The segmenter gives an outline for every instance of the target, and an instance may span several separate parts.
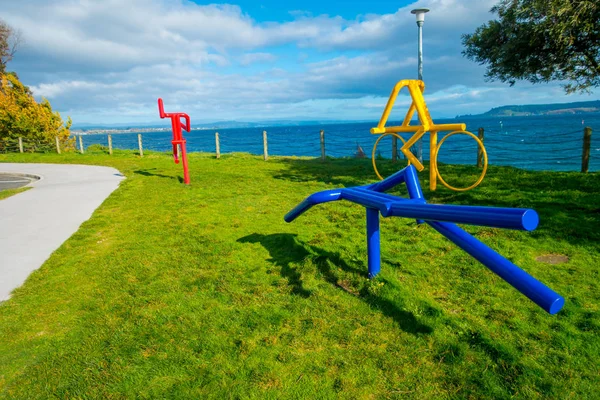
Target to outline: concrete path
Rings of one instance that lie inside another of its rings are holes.
[[[95,209],[117,188],[124,177],[114,168],[94,166],[47,164],[22,164],[0,163],[0,173],[15,173],[38,176],[42,179],[29,184],[34,188],[0,201],[0,301],[7,300],[12,290],[22,285],[30,273],[39,268],[57,248],[75,232],[83,222],[90,218]]]

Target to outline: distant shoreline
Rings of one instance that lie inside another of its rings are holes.
[[[145,128],[142,127],[138,128],[116,129],[97,129],[83,130],[81,129],[71,130],[71,134],[78,135],[84,135],[107,134],[117,134],[136,133],[159,132],[169,132],[173,129],[169,127],[163,128]],[[198,128],[191,128],[191,131],[198,131],[202,130],[219,129],[217,128],[211,128],[202,127]]]
[[[539,117],[550,117],[571,116],[578,115],[582,117],[600,116],[600,101],[593,102],[598,104],[598,108],[591,107],[581,108],[562,108],[548,109],[543,112],[536,113],[532,111],[518,111],[502,113],[497,113],[496,111],[513,107],[538,107],[536,106],[506,106],[493,109],[483,114],[461,115],[454,117],[433,117],[434,121],[448,121],[482,119],[501,119]],[[361,120],[359,121],[310,121],[305,123],[300,121],[290,121],[286,124],[280,122],[268,123],[234,123],[228,122],[223,125],[206,126],[209,124],[197,127],[192,127],[191,131],[243,129],[292,128],[303,128],[311,126],[326,129],[326,126],[337,125],[371,124],[373,126],[377,125],[378,120],[375,118],[370,121]],[[130,126],[126,128],[79,128],[70,130],[72,135],[124,134],[158,132],[171,132],[172,128],[170,126],[162,127],[140,127]],[[388,124],[395,125],[399,125],[403,121],[388,121]],[[411,125],[419,124],[416,120],[412,120]]]
[[[492,109],[485,113],[472,115],[459,115],[455,119],[483,118],[503,118],[518,117],[541,116],[566,115],[587,115],[600,113],[600,100],[593,101],[551,104],[527,105],[512,105],[497,107]]]

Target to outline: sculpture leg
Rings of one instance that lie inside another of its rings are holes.
[[[184,142],[180,144],[181,148],[181,157],[183,166],[184,176],[184,181],[185,185],[190,183],[190,179],[189,175],[187,158],[185,142]]]
[[[173,153],[174,161],[177,165],[179,163],[178,154],[178,146],[177,144],[173,144]]]
[[[366,208],[367,236],[368,264],[368,274],[369,278],[375,277],[380,271],[380,243],[379,220],[379,210],[371,208]]]

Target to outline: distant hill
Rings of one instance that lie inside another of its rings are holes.
[[[527,116],[550,115],[600,113],[600,100],[595,101],[579,102],[551,104],[523,105],[511,105],[498,107],[494,108],[483,114],[471,115],[463,115],[455,117],[463,119],[465,118],[498,117]]]

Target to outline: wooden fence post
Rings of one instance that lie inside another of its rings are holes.
[[[79,135],[79,139],[80,151],[81,154],[84,154],[84,149],[83,144],[82,135]]]
[[[61,154],[60,143],[58,136],[55,136],[55,141],[57,154]]]
[[[392,137],[392,162],[395,163],[397,162],[397,137],[393,136]]]
[[[142,135],[140,134],[138,134],[138,144],[140,157],[143,157],[143,152],[142,139]]]
[[[267,132],[265,131],[263,131],[263,151],[264,161],[267,161],[268,159],[268,147],[267,136]]]
[[[321,130],[320,133],[320,138],[321,156],[321,161],[326,161],[325,141],[324,138],[324,130]]]
[[[108,134],[108,143],[109,151],[109,155],[112,155],[113,153],[112,142],[112,138],[110,134]]]
[[[22,137],[19,137],[18,140],[19,145],[19,149],[20,153],[23,153],[23,144]]]
[[[216,158],[219,159],[220,159],[220,149],[219,134],[217,131],[215,134],[216,153]]]
[[[582,162],[581,173],[587,173],[589,168],[589,163],[591,143],[592,127],[584,127],[583,147],[582,158]]]
[[[483,154],[482,150],[480,146],[478,146],[477,151],[477,168],[481,168],[483,164]],[[478,130],[478,137],[483,144],[484,141],[484,129],[485,128],[481,127]]]

